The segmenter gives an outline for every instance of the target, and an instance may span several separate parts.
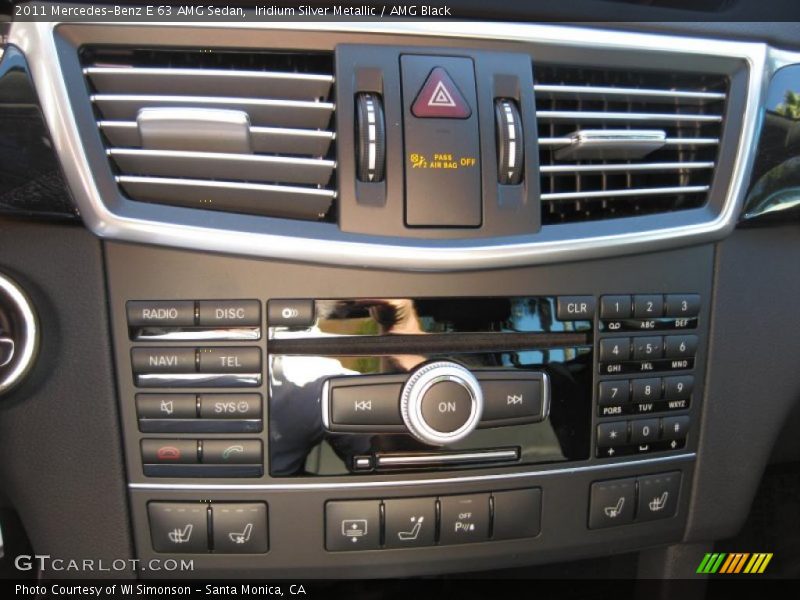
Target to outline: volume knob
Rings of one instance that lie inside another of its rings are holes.
[[[427,444],[436,445],[450,444],[466,437],[474,430],[481,418],[483,410],[483,395],[479,382],[469,370],[455,362],[447,361],[437,361],[419,367],[408,379],[401,393],[401,413],[406,426],[414,437]]]

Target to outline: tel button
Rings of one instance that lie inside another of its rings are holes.
[[[261,373],[261,350],[257,347],[217,347],[215,348],[202,348],[198,351],[199,359],[198,364],[200,373]]]
[[[564,321],[593,319],[595,313],[596,299],[592,296],[561,296],[557,298],[557,318]]]

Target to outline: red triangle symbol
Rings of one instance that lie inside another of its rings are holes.
[[[470,117],[472,111],[458,88],[444,68],[436,67],[431,72],[412,105],[411,111],[414,116],[420,118],[448,118],[465,119]]]

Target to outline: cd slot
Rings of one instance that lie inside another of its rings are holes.
[[[520,350],[534,348],[562,348],[591,345],[590,334],[576,332],[554,333],[514,333],[510,332],[500,335],[493,333],[456,333],[376,336],[338,336],[297,339],[274,339],[269,342],[269,350],[271,354],[295,355],[352,355],[427,354],[473,352],[478,349],[484,352]]]

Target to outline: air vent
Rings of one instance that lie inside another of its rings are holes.
[[[537,65],[534,73],[540,156],[543,224],[596,220],[668,212],[699,207],[705,204],[710,190],[720,145],[728,79],[719,75],[699,75],[649,71],[620,71]]]
[[[100,131],[120,189],[131,200],[221,211],[310,220],[334,220],[335,186],[333,76],[332,54],[271,53],[222,51],[135,50],[93,47],[82,51],[82,63]]]

